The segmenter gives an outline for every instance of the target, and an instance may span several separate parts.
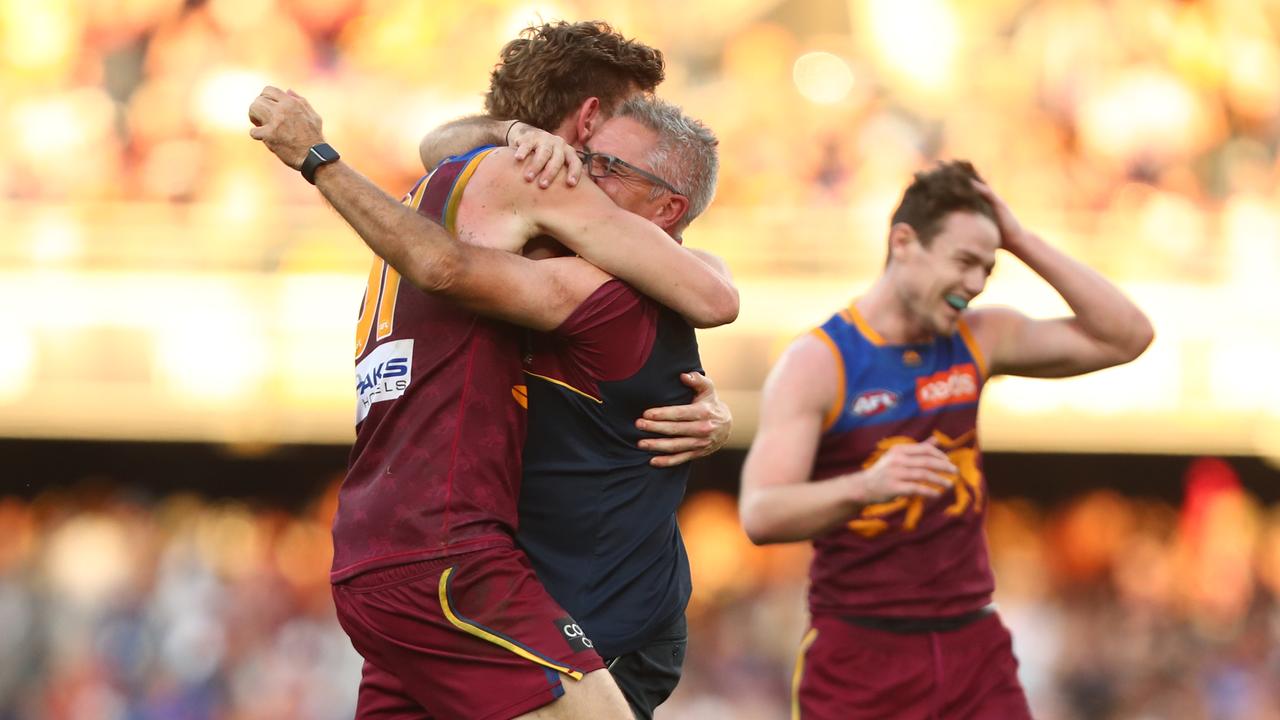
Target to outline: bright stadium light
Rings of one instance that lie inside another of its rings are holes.
[[[29,330],[9,318],[9,322],[2,323],[5,328],[3,338],[0,342],[0,401],[13,400],[27,393],[32,387],[34,376],[36,348]],[[0,321],[4,321],[4,316],[0,314]]]
[[[1078,119],[1082,141],[1086,148],[1102,156],[1123,158],[1141,150],[1153,151],[1162,156],[1180,156],[1197,150],[1211,139],[1206,111],[1197,95],[1176,76],[1157,68],[1135,68],[1124,72],[1109,80],[1081,103]]]
[[[33,70],[69,64],[80,29],[75,23],[76,13],[64,2],[10,2],[0,4],[0,62],[18,70]]]
[[[69,148],[84,145],[88,134],[85,121],[79,116],[76,104],[68,94],[58,97],[18,104],[11,109],[11,121],[18,137],[18,146],[28,157],[37,158],[64,151]]]
[[[1274,288],[1275,268],[1280,267],[1280,253],[1276,248],[1276,239],[1280,234],[1280,213],[1275,210],[1273,202],[1267,198],[1239,195],[1230,199],[1225,207],[1222,220],[1226,245],[1224,254],[1231,284],[1236,288],[1245,288],[1258,293],[1270,292]]]
[[[174,391],[194,400],[216,404],[246,399],[267,375],[267,349],[259,332],[249,325],[249,316],[240,312],[216,312],[217,298],[205,298],[206,309],[182,322],[165,328],[158,334],[157,351],[160,371]]]
[[[875,50],[882,61],[907,80],[921,88],[932,90],[942,89],[950,82],[959,44],[959,35],[955,13],[947,0],[870,0],[865,7],[865,17],[872,34]]]
[[[545,22],[551,22],[572,16],[576,13],[567,12],[562,6],[553,3],[539,2],[517,6],[507,13],[506,22],[494,27],[500,28],[499,42],[505,43],[527,27]]]
[[[197,89],[195,97],[195,117],[204,130],[214,131],[245,133],[247,126],[246,108],[268,83],[267,76],[255,71],[242,69],[225,69],[214,71],[205,77]]]
[[[32,224],[30,232],[30,251],[32,259],[39,265],[56,265],[74,260],[82,252],[84,229],[83,225],[64,213],[51,213],[45,215]]]
[[[55,597],[65,598],[84,607],[99,605],[128,587],[137,570],[136,561],[121,523],[109,516],[92,513],[82,513],[70,519],[50,533],[45,552],[44,567],[47,578]]]
[[[1234,38],[1226,52],[1227,68],[1225,88],[1228,99],[1235,109],[1252,118],[1263,119],[1269,118],[1280,101],[1280,50],[1271,43],[1258,39]]]
[[[809,52],[797,58],[793,66],[793,80],[800,94],[810,101],[819,104],[833,104],[841,101],[848,97],[854,85],[854,76],[848,64],[840,57],[828,52]]]

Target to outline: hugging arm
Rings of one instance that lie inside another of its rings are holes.
[[[420,143],[419,152],[424,168],[429,172],[447,157],[463,154],[470,150],[484,145],[509,146],[515,150],[514,160],[521,164],[521,169],[527,181],[537,180],[541,187],[547,187],[562,171],[566,185],[576,185],[581,176],[582,164],[574,149],[560,137],[518,120],[499,120],[482,115],[464,117],[445,124],[427,134]]]

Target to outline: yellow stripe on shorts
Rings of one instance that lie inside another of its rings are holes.
[[[791,720],[801,720],[799,692],[804,670],[805,656],[809,648],[817,638],[818,632],[817,628],[811,628],[803,639],[799,650],[796,664],[793,675],[792,688]]]
[[[451,624],[466,633],[501,647],[525,659],[563,674],[576,680],[580,680],[584,677],[582,672],[554,662],[520,645],[513,640],[457,614],[452,607],[449,597],[449,582],[456,567],[450,567],[442,573],[439,583],[439,601],[444,614]]]

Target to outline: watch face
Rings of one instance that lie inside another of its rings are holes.
[[[299,169],[304,179],[313,184],[315,183],[314,174],[319,167],[337,161],[340,157],[339,153],[327,143],[320,143],[311,147],[302,165]]]
[[[329,144],[325,143],[314,146],[310,149],[312,153],[316,155],[321,162],[330,162],[339,158],[338,153]]]

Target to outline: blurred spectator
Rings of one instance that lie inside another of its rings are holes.
[[[1273,135],[1280,113],[1280,16],[1272,4],[1238,0],[1175,4],[1162,0],[987,0],[980,2],[857,0],[842,11],[796,3],[767,20],[751,18],[762,10],[737,0],[709,0],[671,11],[699,22],[718,18],[697,43],[677,23],[643,22],[623,0],[602,6],[571,1],[541,9],[547,16],[600,13],[669,52],[670,78],[661,91],[715,127],[725,149],[720,193],[701,235],[746,272],[771,270],[790,255],[774,233],[739,234],[743,216],[849,206],[854,212],[817,216],[823,242],[805,248],[823,257],[809,269],[844,274],[860,266],[842,241],[880,228],[884,208],[911,171],[940,157],[971,157],[1025,218],[1091,265],[1123,278],[1210,281],[1254,278],[1274,215],[1252,207],[1276,200],[1278,166]],[[267,82],[303,91],[324,115],[331,140],[393,194],[420,175],[414,148],[422,132],[440,122],[475,110],[501,43],[538,15],[514,0],[472,4],[330,0],[323,2],[225,0],[5,3],[0,3],[0,125],[0,198],[68,203],[175,201],[210,204],[213,220],[235,223],[241,236],[232,254],[205,260],[273,268],[284,204],[320,205],[319,197],[245,137],[247,103]],[[291,257],[292,267],[313,267],[307,256],[325,249],[302,247]],[[778,229],[802,242],[814,226],[781,224]],[[86,222],[90,245],[111,242]]]
[[[333,490],[296,514],[180,494],[150,501],[123,492],[49,493],[31,502],[0,500],[0,628],[0,718],[344,718],[352,715],[361,662],[333,617],[327,579]],[[1202,460],[1189,469],[1184,507],[1098,491],[1046,509],[1018,499],[996,500],[987,523],[1002,612],[1013,629],[1023,678],[1038,718],[1045,720],[1104,720],[1108,718],[1203,718],[1210,720],[1280,718],[1280,606],[1277,602],[1275,564],[1280,548],[1280,505],[1262,512],[1223,463]],[[658,716],[665,720],[762,719],[787,716],[794,656],[806,623],[803,614],[808,548],[803,544],[757,548],[745,541],[732,497],[706,492],[688,499],[681,514],[695,574],[695,596],[690,611],[691,645],[684,681]]]
[[[738,275],[864,278],[882,256],[885,218],[911,171],[940,157],[970,157],[1029,223],[1090,265],[1119,280],[1231,286],[1254,298],[1273,287],[1280,262],[1280,163],[1275,136],[1280,119],[1280,4],[1250,0],[852,0],[846,4],[728,0],[664,4],[660,14],[639,2],[540,4],[545,18],[601,16],[668,52],[669,74],[660,91],[717,130],[724,167],[717,200],[690,240],[725,256]],[[20,269],[52,265],[127,271],[160,266],[195,272],[363,272],[363,252],[312,189],[247,138],[247,104],[266,83],[295,88],[322,112],[330,141],[393,195],[418,178],[417,139],[439,122],[476,111],[499,47],[538,15],[516,0],[448,4],[409,0],[0,0],[0,263]],[[350,718],[361,662],[334,623],[327,579],[332,492],[298,515],[182,495],[148,499],[114,491],[0,500],[0,718]],[[992,503],[988,527],[1002,613],[1015,633],[1023,680],[1040,719],[1280,719],[1280,506],[1262,507],[1211,461],[1190,471],[1186,507],[1098,492],[1046,510],[1013,498]],[[754,549],[741,534],[731,498],[707,494],[689,499],[682,516],[696,579],[686,676],[660,720],[786,717],[792,664],[804,627],[805,545]],[[23,357],[20,333],[4,356]]]

